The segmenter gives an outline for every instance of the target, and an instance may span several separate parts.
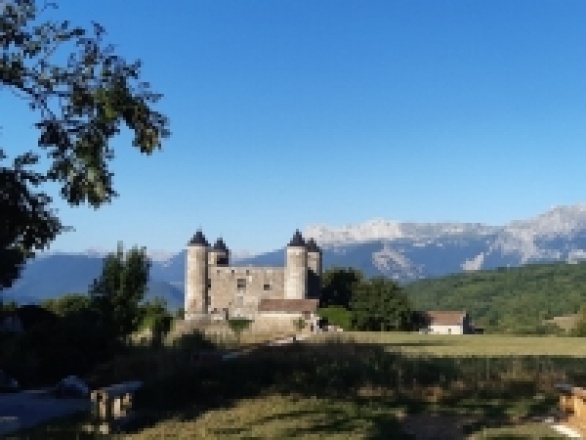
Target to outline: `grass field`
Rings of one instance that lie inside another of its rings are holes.
[[[333,339],[345,342],[354,342],[360,344],[370,344],[383,345],[387,350],[413,355],[450,356],[551,356],[586,357],[586,341],[582,338],[554,336],[520,336],[498,335],[426,335],[410,333],[388,332],[346,332],[333,335],[326,333],[311,339],[311,342],[317,343]]]
[[[558,381],[577,380],[584,375],[582,365],[586,352],[577,338],[519,337],[483,335],[465,336],[445,336],[396,333],[348,333],[321,335],[300,344],[256,350],[233,362],[176,377],[153,387],[143,404],[155,412],[165,410],[159,404],[167,389],[175,390],[169,401],[176,408],[159,415],[133,438],[144,439],[165,437],[174,438],[334,438],[379,439],[394,438],[434,438],[440,431],[444,438],[560,438],[558,434],[545,424],[533,421],[556,410],[556,395],[552,385]]]
[[[347,333],[332,335],[321,335],[303,342],[280,347],[259,347],[238,358],[211,365],[191,366],[177,362],[168,368],[155,369],[145,357],[128,369],[133,375],[141,365],[152,372],[137,398],[137,408],[144,417],[137,431],[127,437],[138,440],[163,438],[256,439],[296,438],[309,439],[406,439],[561,438],[548,425],[534,421],[555,411],[557,395],[552,385],[562,380],[586,384],[586,372],[583,368],[586,349],[579,338],[551,337],[520,337],[485,335],[446,336],[393,333]],[[166,359],[158,352],[156,360]],[[121,370],[124,364],[117,364],[116,369]]]
[[[349,439],[411,439],[411,436],[405,435],[400,425],[401,409],[390,404],[374,404],[358,400],[333,399],[290,395],[286,396],[272,394],[253,398],[241,399],[233,405],[211,410],[201,415],[176,417],[172,416],[168,419],[129,437],[136,440],[165,438],[222,439],[280,439],[291,438],[344,440]]]

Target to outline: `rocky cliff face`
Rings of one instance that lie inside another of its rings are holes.
[[[309,226],[304,231],[305,238],[313,237],[323,249],[324,269],[334,266],[351,266],[361,270],[368,276],[382,275],[404,282],[427,277],[435,277],[467,270],[477,270],[539,262],[562,261],[572,263],[586,258],[586,204],[555,207],[532,219],[515,221],[503,226],[491,226],[480,224],[438,223],[401,223],[377,219],[360,224],[341,227],[330,227],[323,225]],[[84,291],[99,273],[102,259],[95,252],[88,255],[55,254],[36,259],[28,264],[21,279],[12,288],[2,292],[3,297],[11,299],[54,297],[64,293]],[[169,301],[180,306],[185,272],[185,255],[183,250],[170,258],[155,258],[151,270],[151,294],[169,295]],[[284,250],[280,249],[256,256],[240,258],[235,264],[272,266],[284,264]]]
[[[529,263],[553,261],[575,262],[586,258],[586,204],[556,207],[532,219],[512,222],[503,226],[491,226],[479,224],[440,223],[434,224],[400,223],[379,219],[370,221],[360,225],[331,228],[323,225],[311,226],[304,231],[305,235],[313,237],[324,249],[326,266],[329,258],[349,247],[355,248],[353,254],[361,254],[356,248],[363,248],[365,252],[371,252],[372,267],[367,272],[371,274],[378,272],[383,275],[406,281],[424,277],[442,275],[463,270],[489,269],[502,266],[515,266]]]

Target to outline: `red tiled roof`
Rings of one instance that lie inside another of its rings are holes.
[[[318,299],[281,299],[265,298],[260,301],[258,308],[259,312],[284,312],[288,313],[303,312],[316,312],[318,304]]]
[[[458,325],[462,324],[466,313],[465,311],[427,311],[426,315],[428,319],[429,325]]]

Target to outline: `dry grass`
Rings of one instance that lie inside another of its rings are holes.
[[[323,334],[312,339],[312,342],[322,342],[333,338],[341,341],[354,342],[361,344],[369,344],[384,345],[389,350],[411,355],[448,356],[452,357],[463,356],[536,356],[552,356],[586,357],[586,346],[581,338],[556,336],[520,336],[498,335],[425,335],[410,333],[386,332],[347,332],[334,335]]]
[[[494,428],[484,428],[470,436],[470,440],[499,439],[527,439],[534,440],[557,439],[566,439],[567,437],[554,430],[547,424],[535,422],[536,423],[526,423],[515,426],[509,426]]]
[[[208,411],[198,417],[181,419],[175,418],[168,419],[129,437],[138,440],[167,438],[188,439],[277,439],[292,438],[315,439],[334,439],[411,438],[403,436],[397,417],[401,415],[402,410],[384,405],[363,405],[358,401],[335,400],[323,398],[294,396],[269,395],[260,397],[240,400],[230,407]]]
[[[564,330],[567,334],[568,333],[575,328],[579,315],[577,314],[568,315],[553,317],[552,319],[544,321],[547,324],[553,324]]]
[[[186,368],[183,356],[199,343],[195,337],[192,345],[176,346],[169,352],[137,352],[124,363],[117,364],[115,371],[122,371],[124,365],[136,375],[134,366],[143,365],[150,375],[142,395],[137,397],[137,407],[144,416],[139,432],[127,437],[133,439],[183,438],[228,439],[326,438],[341,439],[414,438],[408,432],[423,440],[434,425],[443,432],[449,432],[445,438],[558,438],[557,434],[544,424],[529,423],[535,418],[546,415],[556,407],[552,383],[566,379],[580,382],[583,369],[580,357],[586,354],[579,338],[494,336],[490,335],[446,336],[391,333],[344,333],[335,337],[319,336],[304,343],[250,350],[246,355],[228,362]]]
[[[186,321],[182,321],[177,323],[174,329],[166,338],[166,345],[173,345],[176,340],[188,334],[195,332],[201,332],[209,340],[219,348],[230,350],[254,346],[278,339],[293,335],[293,331],[276,330],[278,331],[254,331],[251,329],[247,329],[242,332],[239,341],[234,333],[225,322],[221,322],[204,325],[196,325]]]

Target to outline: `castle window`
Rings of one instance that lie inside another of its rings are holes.
[[[240,289],[245,289],[246,287],[246,279],[242,278],[238,278],[237,281],[237,288]]]
[[[266,292],[267,291],[271,289],[271,285],[267,283],[266,282],[263,286],[263,288]]]
[[[246,275],[249,275],[250,271],[248,270],[246,270]]]
[[[211,288],[211,281],[209,278],[207,281],[207,285],[208,289]]]

